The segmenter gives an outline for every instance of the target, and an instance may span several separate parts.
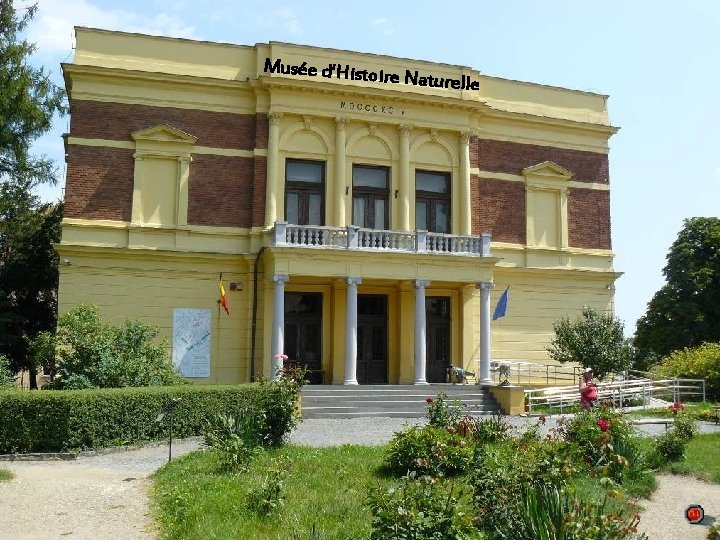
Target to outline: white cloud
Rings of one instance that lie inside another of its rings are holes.
[[[283,25],[287,31],[296,36],[301,36],[303,33],[299,20],[294,12],[295,11],[288,7],[277,9],[270,11],[271,17],[283,20]]]
[[[37,54],[41,57],[66,54],[70,55],[74,41],[73,26],[84,26],[175,37],[196,37],[194,27],[185,23],[176,14],[160,13],[149,17],[118,9],[103,9],[86,0],[44,0],[41,4],[35,19],[29,26],[28,39],[37,44]]]
[[[371,22],[371,25],[377,26],[378,25],[382,25],[387,23],[387,20],[384,18],[379,18]]]

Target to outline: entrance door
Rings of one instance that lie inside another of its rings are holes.
[[[386,295],[358,295],[357,356],[357,379],[360,384],[385,384],[388,380],[388,355],[387,312],[388,304]]]
[[[284,337],[285,353],[288,357],[286,363],[302,365],[308,368],[307,378],[310,384],[323,384],[323,374],[321,370],[322,318],[322,293],[285,293],[285,322]]]
[[[450,366],[451,343],[450,338],[450,297],[426,297],[426,380],[430,383],[442,383],[447,382],[447,371]]]

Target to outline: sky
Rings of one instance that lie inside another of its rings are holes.
[[[60,62],[72,62],[74,25],[250,45],[260,42],[280,41],[470,66],[486,75],[608,94],[610,123],[622,129],[610,140],[610,169],[612,236],[616,271],[625,273],[616,281],[615,314],[625,322],[626,335],[631,335],[654,293],[665,283],[662,273],[667,252],[687,217],[720,215],[720,3],[715,0],[676,2],[668,0],[525,0],[446,2],[367,0],[352,3],[311,1],[257,2],[218,0],[200,3],[195,0],[125,0],[121,3],[102,0],[39,0],[39,11],[26,34],[38,47],[32,62],[44,66],[61,85]],[[68,131],[69,118],[57,120],[54,131],[36,142],[35,152],[55,158],[64,178],[62,134]],[[62,185],[42,189],[41,196],[49,201],[61,197]],[[29,2],[15,1],[16,8]]]

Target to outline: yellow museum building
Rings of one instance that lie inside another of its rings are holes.
[[[310,368],[312,382],[344,384],[445,382],[450,364],[478,373],[479,382],[489,382],[490,359],[546,363],[553,322],[566,314],[575,315],[584,305],[611,311],[615,278],[610,231],[608,139],[618,129],[609,125],[605,95],[491,77],[467,67],[275,42],[245,46],[78,28],[74,62],[62,65],[71,107],[70,132],[65,136],[67,172],[62,242],[56,246],[61,262],[59,304],[62,313],[83,302],[99,305],[103,317],[117,322],[134,317],[159,326],[182,373],[201,383],[248,382],[256,373],[272,376],[283,355]],[[511,287],[507,316],[491,322],[493,306],[507,286]],[[221,274],[229,310],[220,309],[218,286]]]

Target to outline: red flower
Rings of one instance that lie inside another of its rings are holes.
[[[608,430],[610,425],[608,421],[604,419],[599,419],[597,422],[598,427],[600,428],[602,432],[604,432]]]
[[[431,397],[428,397],[426,400],[426,401],[428,404],[432,404],[434,401],[435,400]]]
[[[546,417],[543,415],[542,414],[539,418],[539,422],[543,424],[543,426],[546,422]]]

